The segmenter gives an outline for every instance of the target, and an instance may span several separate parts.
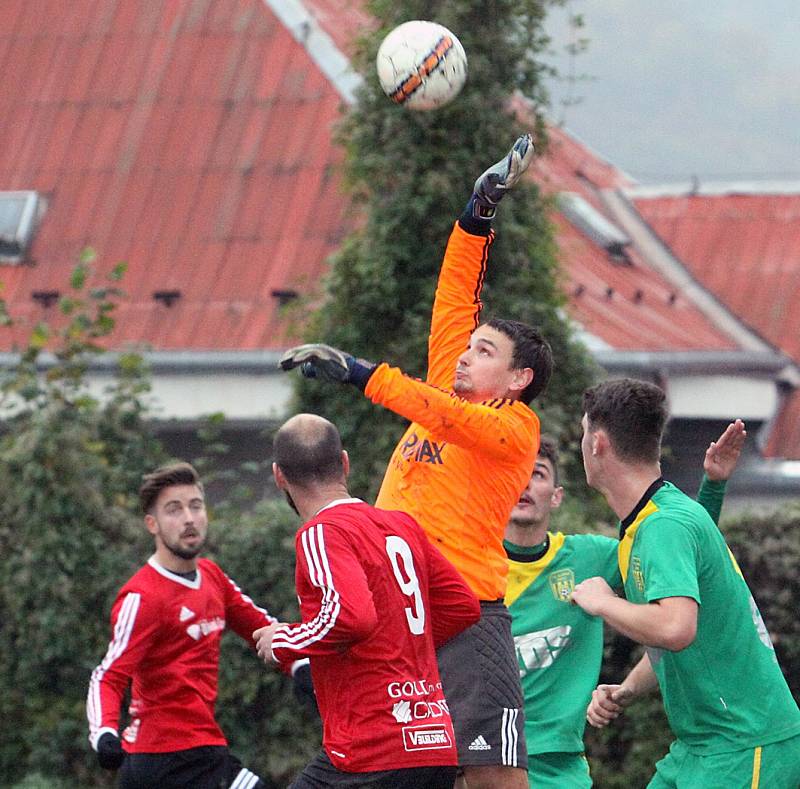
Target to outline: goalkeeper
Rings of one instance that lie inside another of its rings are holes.
[[[479,325],[481,306],[480,295],[494,233],[491,226],[498,202],[520,178],[534,156],[531,137],[521,136],[506,156],[477,179],[472,196],[450,235],[436,290],[428,346],[428,372],[424,383],[387,364],[373,364],[328,346],[312,344],[288,350],[280,363],[284,370],[300,366],[305,375],[357,385],[370,400],[412,421],[392,456],[376,502],[378,508],[408,512],[421,524],[429,539],[454,564],[481,601],[481,620],[438,650],[440,670],[455,729],[459,760],[470,789],[502,786],[506,789],[527,789],[523,703],[508,614],[503,602],[508,567],[503,544],[505,523],[532,473],[539,445],[539,419],[527,404],[545,389],[552,371],[551,348],[537,329],[517,321],[494,319]]]

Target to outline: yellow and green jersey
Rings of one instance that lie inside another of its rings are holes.
[[[662,692],[666,713],[673,731],[691,752],[701,756],[728,752],[777,742],[800,733],[800,714],[775,657],[773,646],[757,607],[738,566],[723,537],[706,510],[670,483],[658,479],[646,492],[632,513],[620,524],[619,565],[628,601],[642,605],[667,597],[690,597],[699,603],[696,640],[680,652],[647,649]]]
[[[576,584],[590,577],[601,576],[613,587],[622,586],[617,564],[618,540],[591,534],[569,535],[549,533],[546,552],[537,559],[530,549],[504,542],[510,562],[505,602],[512,616],[512,627],[525,703],[525,729],[528,753],[582,752],[586,708],[598,679],[602,657],[603,620],[586,614],[580,607],[570,604],[570,595]]]

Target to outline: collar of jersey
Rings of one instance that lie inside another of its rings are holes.
[[[195,580],[190,580],[174,573],[163,567],[156,561],[155,556],[151,556],[148,560],[148,565],[161,575],[166,578],[172,581],[183,585],[189,588],[196,589],[200,588],[201,582],[201,572],[199,566],[197,568],[197,574]]]
[[[553,559],[564,543],[566,537],[562,532],[553,533],[548,532],[549,546],[545,554],[536,560],[528,562],[521,562],[509,559],[510,564],[514,567],[515,572],[510,574],[504,603],[509,606],[520,596],[522,592],[534,582]]]
[[[627,578],[633,544],[637,531],[646,518],[658,511],[658,507],[651,499],[665,483],[664,478],[659,478],[650,485],[630,515],[620,523],[620,542],[618,548],[618,566],[624,583]]]
[[[645,507],[658,490],[666,484],[666,482],[663,477],[659,477],[649,486],[631,512],[626,518],[620,521],[620,539],[624,538],[627,530],[635,521],[639,520],[639,516]]]
[[[356,498],[345,498],[341,499],[338,499],[330,502],[324,506],[314,514],[318,515],[322,512],[333,507],[338,506],[344,504],[349,504],[364,503],[363,500]]]

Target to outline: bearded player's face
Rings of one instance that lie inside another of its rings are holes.
[[[192,559],[198,555],[202,549],[207,535],[208,519],[203,494],[196,485],[175,485],[163,489],[157,499],[151,515],[153,522],[152,532],[158,541],[170,552],[181,559]]]

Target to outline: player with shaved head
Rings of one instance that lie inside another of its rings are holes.
[[[379,510],[348,494],[349,459],[335,425],[317,415],[299,414],[287,421],[275,434],[273,474],[277,485],[304,521],[296,536],[296,584],[302,621],[292,624],[273,624],[255,632],[259,654],[268,662],[310,658],[313,682],[323,726],[323,750],[300,774],[291,789],[364,786],[373,789],[451,789],[455,777],[457,756],[450,714],[440,678],[434,650],[479,619],[479,602],[451,564],[428,541],[416,521],[404,512]]]

